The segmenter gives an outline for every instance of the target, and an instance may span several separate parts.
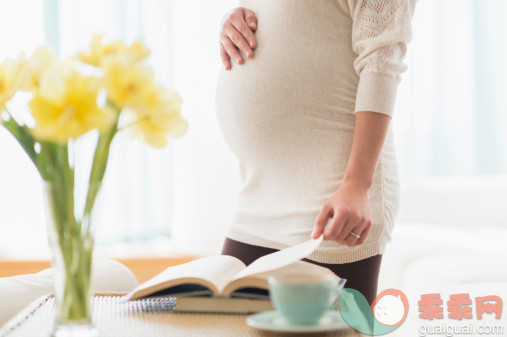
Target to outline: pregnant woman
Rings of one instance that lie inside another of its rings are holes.
[[[383,252],[391,236],[399,205],[399,177],[391,122],[397,87],[401,73],[407,69],[403,61],[411,35],[411,20],[416,0],[245,0],[223,20],[220,38],[221,57],[224,65],[218,80],[216,103],[218,121],[224,137],[238,160],[242,184],[221,254],[236,256],[247,264],[266,254],[324,235],[324,241],[317,250],[305,260],[328,268],[347,281],[347,286],[362,292],[371,304],[376,296],[378,276]]]

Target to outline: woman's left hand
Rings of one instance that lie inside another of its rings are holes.
[[[358,184],[351,183],[344,181],[340,187],[326,203],[317,218],[312,235],[313,239],[318,238],[324,232],[324,240],[331,240],[349,246],[356,246],[362,244],[368,235],[372,225],[369,203],[367,196],[368,189]],[[351,235],[351,232],[356,233],[360,238]],[[331,221],[327,224],[330,217]]]

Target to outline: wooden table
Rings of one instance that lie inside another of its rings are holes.
[[[246,325],[246,315],[238,314],[190,313],[170,312],[175,299],[145,299],[123,303],[121,296],[102,295],[93,297],[93,322],[98,329],[101,337],[123,336],[139,336],[160,337],[164,336],[193,337],[246,337],[305,336],[309,334],[274,333],[257,330]],[[55,300],[53,296],[43,296],[34,302],[7,323],[0,331],[0,337],[8,337],[49,336],[55,313]],[[363,336],[350,328],[343,331],[313,334],[310,336],[342,337]]]

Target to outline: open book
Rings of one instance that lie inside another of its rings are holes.
[[[247,267],[243,262],[234,257],[226,255],[210,256],[169,268],[135,289],[127,295],[126,299],[132,300],[150,296],[172,296],[180,298],[212,297],[219,302],[225,298],[264,299],[269,300],[269,291],[268,276],[278,273],[292,272],[315,273],[328,273],[336,278],[337,286],[340,282],[340,278],[326,268],[300,260],[311,254],[323,240],[322,235],[319,239],[311,240],[259,258]],[[271,304],[265,305],[267,311]],[[344,284],[344,278],[340,284]]]

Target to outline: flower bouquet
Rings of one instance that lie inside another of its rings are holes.
[[[104,44],[101,36],[94,36],[88,50],[68,59],[58,60],[51,48],[45,46],[37,48],[29,58],[22,53],[15,59],[7,59],[0,64],[0,122],[17,140],[37,169],[42,179],[45,199],[47,233],[53,256],[53,265],[56,269],[55,288],[57,311],[53,335],[62,336],[77,333],[81,336],[97,335],[91,324],[90,305],[91,262],[94,243],[92,224],[92,215],[106,169],[112,140],[120,132],[125,130],[153,147],[160,148],[167,145],[168,137],[184,135],[188,124],[180,115],[181,100],[178,94],[156,83],[153,70],[144,61],[151,52],[139,41],[129,45],[120,41]],[[75,159],[79,155],[76,143],[85,135],[96,135],[89,156],[90,168],[86,171],[85,184],[79,184]],[[12,109],[14,97],[19,91],[25,93],[29,113],[21,117]]]

